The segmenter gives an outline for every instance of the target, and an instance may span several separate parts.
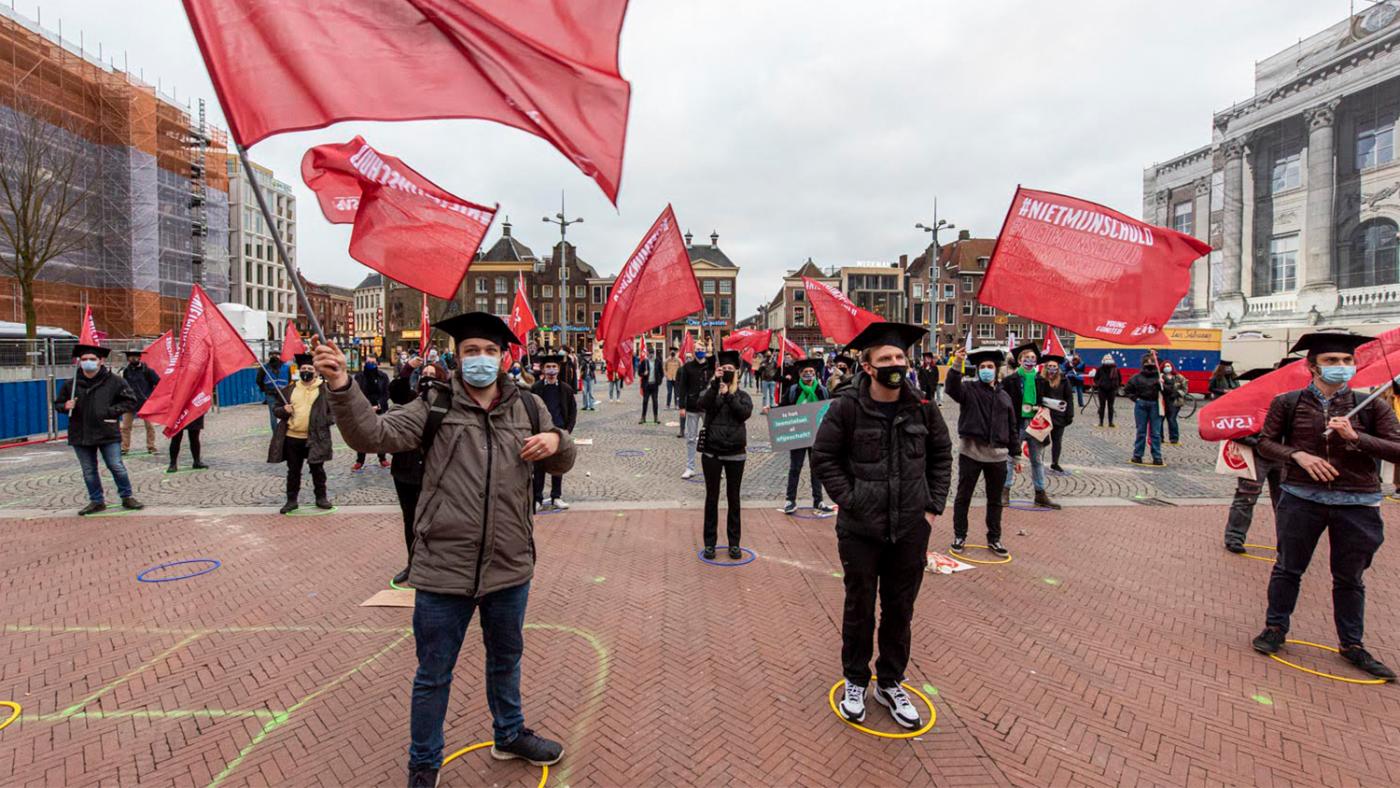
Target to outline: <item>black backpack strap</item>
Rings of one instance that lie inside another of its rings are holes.
[[[1284,415],[1283,424],[1280,435],[1280,443],[1291,446],[1291,431],[1295,412],[1302,395],[1306,389],[1298,389],[1279,396],[1284,406]]]
[[[521,391],[521,397],[527,413],[531,427],[531,435],[539,434],[541,430],[541,419],[537,403],[532,393],[523,389]],[[562,425],[555,425],[561,428],[562,430]]]
[[[421,451],[425,461],[428,456],[443,421],[451,409],[452,393],[450,385],[432,385],[427,401],[429,405],[429,413],[425,423],[421,441]]]

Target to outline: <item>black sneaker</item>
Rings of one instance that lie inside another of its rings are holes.
[[[1064,473],[1064,469],[1057,463],[1053,463],[1049,466],[1051,470],[1058,473]]]
[[[1142,465],[1143,461],[1142,457],[1138,456],[1133,456],[1130,461],[1133,464]]]
[[[416,769],[410,768],[408,776],[408,788],[436,788],[439,782],[439,770],[428,768],[420,768]]]
[[[1009,551],[998,541],[993,541],[988,548],[989,550],[999,556],[1005,557],[1009,555]]]
[[[285,515],[297,509],[299,505],[296,501],[289,500],[280,508],[279,513]]]
[[[315,503],[316,507],[324,510],[328,510],[333,508],[332,502],[327,497],[321,496],[316,498]]]
[[[794,514],[797,508],[794,501],[787,501],[783,507],[782,512],[786,515],[790,515]]]
[[[965,538],[955,537],[950,546],[950,550],[953,552],[962,552],[965,548]]]
[[[172,474],[178,472],[178,467],[176,463],[172,463],[167,467],[166,473]]]
[[[516,738],[505,744],[495,743],[491,749],[492,757],[499,760],[523,759],[536,766],[546,766],[555,764],[561,759],[564,751],[562,744],[536,735],[531,729],[525,728]]]
[[[103,511],[107,508],[104,502],[91,502],[78,512],[78,516],[83,516],[98,513]]]
[[[728,549],[728,555],[731,560],[740,560],[743,556],[741,548],[737,546],[730,546]]]
[[[1246,553],[1246,549],[1241,542],[1225,542],[1225,549],[1230,552],[1238,554],[1242,554]]]
[[[716,553],[715,547],[711,546],[708,546],[704,548],[702,555],[706,560],[714,560]]]
[[[137,499],[133,497],[122,498],[122,507],[129,510],[139,510],[144,509],[144,505]]]
[[[1395,681],[1397,677],[1396,673],[1371,655],[1361,645],[1343,648],[1340,652],[1342,657],[1361,670],[1375,677],[1391,682]]]
[[[410,567],[406,567],[393,577],[392,583],[396,585],[401,585],[407,582],[409,575]]]
[[[205,470],[209,468],[209,466],[199,461],[195,461],[195,462],[192,466],[192,470]]]
[[[818,501],[820,502],[814,502],[813,509],[820,514],[831,514],[836,512],[836,509],[827,503]]]
[[[1276,654],[1284,645],[1286,638],[1286,632],[1281,628],[1274,626],[1267,626],[1264,631],[1253,640],[1252,645],[1255,650],[1261,654],[1270,655]]]
[[[1165,465],[1163,459],[1159,458],[1154,458],[1150,464],[1154,466],[1161,467]]]

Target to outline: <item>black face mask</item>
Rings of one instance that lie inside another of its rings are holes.
[[[315,376],[315,372],[312,370],[302,370],[299,374],[302,381],[309,382],[313,380]]]
[[[1154,376],[1157,372],[1157,368],[1152,365],[1146,365],[1142,367],[1142,371],[1145,375],[1150,376]]]
[[[721,375],[723,383],[727,385],[733,382],[735,373],[732,371],[726,371]]]
[[[901,364],[895,364],[875,368],[874,380],[881,385],[890,389],[897,389],[903,387],[908,371],[907,365]]]

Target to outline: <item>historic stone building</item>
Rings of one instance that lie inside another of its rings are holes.
[[[1395,129],[1400,110],[1400,0],[1385,0],[1256,64],[1255,95],[1215,114],[1211,144],[1147,169],[1144,176],[1144,218],[1206,240],[1216,251],[1193,266],[1191,290],[1174,315],[1173,324],[1241,329],[1298,329],[1278,332],[1280,339],[1310,325],[1361,326],[1400,322],[1400,269],[1397,265],[1397,235],[1400,231],[1400,161],[1396,158]]]

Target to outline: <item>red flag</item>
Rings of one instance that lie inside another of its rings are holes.
[[[420,324],[420,342],[419,355],[426,361],[430,335],[431,331],[428,294],[423,294]]]
[[[616,376],[620,377],[628,384],[633,382],[635,375],[635,369],[633,359],[635,351],[634,338],[628,337],[617,345],[616,353],[617,359]],[[609,369],[614,368],[609,361]],[[605,358],[608,349],[605,345]]]
[[[618,42],[627,0],[517,0],[508,3],[479,0],[235,0],[184,0],[185,9],[235,140],[246,148],[275,133],[324,127],[342,120],[393,120],[473,118],[495,121],[545,138],[602,188],[615,205],[620,181],[630,90],[618,69]]]
[[[880,315],[858,307],[841,290],[804,276],[803,281],[806,297],[824,335],[831,338],[836,344],[844,346],[869,325],[884,320]]]
[[[466,201],[440,188],[393,156],[378,152],[358,136],[348,143],[316,146],[308,150],[302,160],[302,175],[306,185],[315,192],[324,215],[332,223],[354,223],[349,252],[354,259],[396,281],[446,300],[454,297],[497,210]]]
[[[799,346],[792,342],[787,337],[785,329],[781,335],[781,346],[783,359],[789,352],[795,359],[802,360],[807,358],[806,354]]]
[[[745,347],[741,352],[741,359],[746,363],[751,365],[753,360],[757,354],[753,347]]]
[[[618,275],[600,321],[597,335],[604,343],[605,359],[611,369],[622,360],[622,343],[640,332],[702,310],[703,302],[686,247],[679,230],[672,208],[669,204],[651,227]],[[627,377],[630,383],[632,374],[629,361]]]
[[[1378,385],[1387,384],[1400,372],[1400,327],[1384,332],[1362,346],[1358,347],[1354,355],[1357,371],[1349,385],[1354,388],[1370,388]]]
[[[722,340],[722,349],[727,350],[753,351],[755,352],[767,350],[772,346],[772,330],[739,329],[733,332]]]
[[[648,349],[645,343],[640,343],[640,352],[639,359],[642,361],[647,361],[649,357]]]
[[[168,330],[143,350],[143,361],[158,374],[163,376],[169,373],[177,355],[172,331]]]
[[[1212,441],[1242,438],[1259,432],[1263,427],[1265,417],[1272,401],[1278,394],[1306,387],[1312,378],[1306,363],[1299,360],[1268,373],[1206,404],[1198,413],[1198,431],[1203,440]]]
[[[508,325],[521,344],[510,347],[510,353],[503,354],[502,368],[508,368],[511,363],[520,361],[527,353],[526,345],[529,332],[536,329],[538,325],[529,304],[523,274],[519,272],[518,277],[517,289],[511,314],[508,319]]]
[[[696,346],[694,335],[690,332],[689,328],[685,328],[680,354],[683,363],[689,360],[690,356],[694,353]]]
[[[293,322],[289,321],[287,324],[280,352],[281,357],[284,362],[291,364],[296,354],[304,354],[308,352],[306,346]]]
[[[1189,287],[1191,263],[1211,250],[1205,242],[1170,229],[1148,225],[1102,206],[1070,196],[1018,188],[990,259],[978,302],[1087,336],[1123,344],[1170,345],[1162,328]]]
[[[106,337],[97,330],[90,305],[86,306],[79,337],[78,343],[86,345],[96,346],[100,345],[100,338]]]
[[[221,380],[239,370],[256,363],[256,358],[238,333],[211,301],[199,285],[193,285],[182,327],[180,350],[173,363],[138,414],[142,418],[166,425],[164,435],[172,437],[191,422],[206,413],[213,404],[214,387]]]
[[[1056,355],[1067,358],[1068,356],[1063,345],[1058,337],[1054,328],[1048,328],[1048,334],[1043,346],[1042,355]]]

